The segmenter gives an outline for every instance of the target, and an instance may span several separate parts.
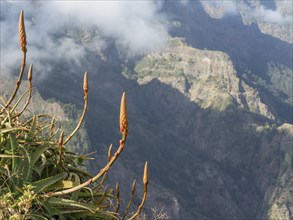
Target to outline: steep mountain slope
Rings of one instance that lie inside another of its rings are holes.
[[[237,77],[233,64],[227,55],[220,52],[193,49],[174,38],[166,50],[147,56],[136,64],[134,78],[141,84],[150,84],[156,94],[152,93],[151,97],[158,100],[154,106],[160,106],[159,113],[152,112],[151,118],[159,124],[160,134],[167,132],[172,135],[170,144],[169,138],[162,138],[169,141],[163,145],[168,146],[168,151],[175,152],[176,158],[177,173],[175,168],[170,172],[164,170],[164,174],[177,175],[174,179],[167,175],[168,182],[173,185],[184,204],[180,217],[184,218],[193,216],[211,218],[263,218],[267,216],[267,208],[272,204],[269,214],[270,218],[286,216],[291,216],[292,193],[289,189],[291,185],[291,174],[290,161],[292,157],[292,125],[284,125],[277,129],[263,122],[271,123],[260,115],[270,119],[275,119],[267,105],[263,103],[257,90],[249,86]],[[172,92],[160,94],[159,82],[168,85],[180,92],[185,99],[195,103],[197,107],[186,106],[174,95],[166,95]],[[189,163],[181,149],[195,154]],[[159,158],[161,162],[167,160],[162,164],[168,164],[170,159]],[[189,210],[184,207],[200,207],[194,210]],[[202,186],[201,181],[206,181],[211,184]],[[269,166],[269,174],[263,171]],[[194,183],[189,189],[186,183]],[[277,195],[271,195],[270,189],[274,191]],[[282,183],[285,189],[280,191]],[[277,199],[279,205],[275,208]],[[226,209],[220,205],[225,204]],[[151,111],[150,106],[147,111]],[[255,200],[255,204],[250,202]],[[201,161],[202,157],[206,159]],[[171,150],[170,146],[174,146]],[[273,186],[277,183],[277,187]],[[209,210],[213,210],[211,214]]]
[[[174,219],[215,218],[265,218],[270,210],[271,216],[289,213],[291,200],[290,182],[284,181],[279,183],[279,179],[290,180],[292,168],[286,164],[292,153],[290,142],[292,135],[283,136],[283,131],[274,124],[273,115],[268,106],[260,97],[257,89],[251,87],[238,78],[233,65],[227,54],[221,52],[193,49],[174,38],[175,43],[164,51],[148,55],[140,60],[132,70],[130,66],[125,73],[130,80],[119,73],[120,65],[108,67],[107,62],[100,62],[98,68],[90,74],[90,109],[87,116],[86,125],[91,141],[93,150],[98,150],[98,158],[106,157],[106,146],[117,141],[119,134],[118,126],[119,102],[121,91],[125,90],[128,95],[130,134],[127,147],[115,168],[115,176],[127,185],[134,178],[139,178],[138,174],[143,165],[141,161],[148,160],[150,164],[151,189],[147,206],[166,206],[169,215]],[[82,101],[81,92],[74,88],[78,87],[79,76],[70,77],[66,76],[52,75],[47,81],[52,87],[46,89],[46,94],[53,94],[59,90],[61,100]],[[207,60],[213,63],[212,70],[208,72]],[[94,60],[95,54],[88,54],[88,60]],[[94,164],[92,169],[98,169],[102,164]],[[65,96],[66,92],[72,93],[70,97]],[[59,80],[60,84],[52,83]],[[66,82],[67,88],[62,85]],[[284,168],[280,169],[285,162]]]
[[[68,72],[72,67],[62,63],[54,62],[49,77],[37,85],[39,91],[46,98],[55,98],[59,101],[76,104],[78,108],[82,107],[81,75],[87,67],[90,83],[89,108],[85,125],[91,144],[91,150],[97,151],[97,162],[90,167],[93,171],[98,170],[107,156],[107,146],[113,143],[115,148],[120,136],[118,126],[119,104],[122,91],[127,93],[129,119],[129,136],[126,148],[115,166],[114,178],[109,180],[109,184],[114,184],[117,179],[129,186],[134,178],[140,179],[144,160],[148,160],[150,165],[150,190],[147,207],[165,207],[171,219],[293,219],[292,170],[292,117],[292,45],[278,39],[262,33],[257,25],[253,24],[247,26],[243,24],[243,18],[239,15],[213,19],[198,1],[189,1],[188,6],[172,1],[165,1],[162,10],[168,15],[171,39],[166,47],[161,50],[141,57],[127,58],[122,55],[112,40],[106,50],[97,52],[87,49],[84,59],[80,61],[83,66],[73,65],[76,73]],[[122,188],[123,193],[127,196],[130,189]],[[91,43],[91,34],[85,40]],[[139,184],[136,192],[142,192]],[[94,30],[92,35],[98,34]]]

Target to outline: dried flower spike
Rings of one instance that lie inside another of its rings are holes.
[[[26,39],[26,35],[24,21],[24,11],[22,10],[20,14],[19,21],[19,30],[20,46],[22,51],[25,52],[27,51],[26,45],[27,45]]]
[[[124,141],[126,139],[128,132],[128,126],[127,109],[126,100],[126,96],[125,92],[123,92],[122,99],[121,98],[120,115],[120,131],[122,134],[122,140]]]
[[[87,70],[84,75],[84,81],[83,88],[85,97],[88,97],[88,75]]]
[[[111,144],[108,150],[108,162],[111,160],[112,156],[112,144]]]
[[[87,70],[84,75],[83,89],[84,93],[84,106],[82,114],[80,117],[79,121],[77,125],[70,135],[67,137],[63,144],[64,145],[71,139],[78,130],[80,127],[83,121],[87,110],[88,102],[88,83]]]
[[[144,185],[147,185],[148,183],[148,162],[146,161],[144,169],[144,173],[143,180]]]
[[[131,192],[132,190],[132,194],[134,194],[136,186],[136,180],[133,181]]]
[[[29,68],[28,75],[28,79],[31,83],[32,79],[33,69],[33,65],[31,64]]]

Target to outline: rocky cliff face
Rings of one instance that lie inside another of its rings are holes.
[[[156,53],[150,54],[138,62],[135,68],[135,75],[139,84],[145,84],[156,78],[161,82],[171,86],[178,90],[192,101],[196,103],[203,108],[212,108],[216,110],[223,111],[231,104],[275,120],[275,116],[270,112],[269,108],[261,99],[257,90],[248,85],[238,77],[232,62],[228,55],[219,51],[214,51],[202,50],[190,47],[183,43],[178,39],[171,39],[168,47],[164,50]]]

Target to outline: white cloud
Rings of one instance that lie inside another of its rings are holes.
[[[236,15],[238,12],[236,4],[234,1],[227,1],[223,0],[222,3],[221,3],[224,10],[226,14],[231,15]]]
[[[275,10],[268,9],[263,6],[258,7],[260,8],[255,9],[254,15],[255,17],[259,17],[264,21],[269,23],[273,23],[286,25],[292,23],[292,1],[291,3],[291,16],[289,12],[289,15],[288,15],[284,13],[283,14],[284,8],[277,6],[277,9]],[[287,3],[285,6],[287,11],[290,10],[290,7]]]
[[[235,15],[239,13],[239,9],[238,6],[244,5],[247,10],[245,13],[247,13],[254,18],[258,20],[267,22],[268,23],[272,23],[285,25],[292,24],[292,16],[293,14],[292,9],[293,5],[291,0],[275,0],[276,4],[276,9],[274,10],[266,8],[262,5],[258,5],[254,7],[249,6],[245,1],[225,0],[200,0],[202,5],[217,9],[219,11],[224,15]]]
[[[20,57],[17,28],[18,28],[18,16],[21,9],[25,11],[26,28],[28,43],[28,60],[34,63],[39,62],[50,68],[46,60],[51,60],[66,59],[70,62],[78,64],[79,60],[85,55],[85,47],[72,38],[64,35],[66,29],[77,29],[88,30],[95,26],[104,36],[114,38],[116,42],[127,54],[136,55],[158,49],[165,44],[167,37],[167,30],[164,24],[165,18],[159,11],[162,4],[154,1],[1,1],[1,70],[5,68],[9,69],[19,63]],[[104,46],[105,42],[99,42],[101,39],[97,37],[96,45],[100,46]]]
[[[190,0],[180,0],[180,2],[181,4],[186,6],[186,4],[187,6]]]
[[[208,0],[210,1],[204,0],[200,0],[200,1],[203,6],[207,6],[215,8],[221,11],[223,15],[236,15],[238,12],[237,6],[235,2],[236,1],[230,0]]]

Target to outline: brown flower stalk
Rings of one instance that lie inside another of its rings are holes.
[[[62,151],[63,145],[64,131],[62,131],[59,137],[58,144],[59,159],[59,163],[61,163],[62,159]]]
[[[48,198],[49,197],[62,195],[71,193],[83,188],[87,186],[96,181],[107,172],[114,163],[123,150],[125,145],[125,141],[120,140],[120,146],[112,157],[110,161],[104,166],[97,175],[83,183],[70,189],[60,191],[56,192],[51,192],[47,193]]]
[[[83,85],[84,95],[84,106],[82,114],[78,123],[76,127],[72,132],[66,139],[63,143],[64,146],[74,135],[78,130],[80,127],[83,121],[87,110],[88,102],[88,81],[87,70],[84,75],[84,81]]]
[[[120,144],[118,149],[117,150],[105,166],[100,171],[97,175],[92,178],[81,184],[70,189],[60,191],[56,192],[51,192],[47,193],[48,198],[49,197],[62,195],[71,193],[81,189],[87,186],[96,181],[102,176],[106,173],[107,173],[110,168],[114,163],[123,150],[126,142],[125,143],[126,137],[124,136],[125,134],[125,130],[122,131],[124,131],[122,134],[122,140],[120,140]],[[121,105],[124,110],[123,111],[119,110],[125,115],[126,115],[126,122],[127,122],[126,103],[125,93],[123,93],[121,103]],[[126,123],[127,124],[126,128],[128,128],[128,124]],[[121,118],[121,113],[120,115],[120,120]],[[64,142],[63,145],[65,144]]]
[[[147,195],[148,187],[148,164],[147,162],[145,163],[144,172],[143,180],[144,186],[144,190],[143,197],[141,203],[136,212],[133,216],[128,219],[131,220],[132,220],[136,218],[140,213],[145,203]]]
[[[121,99],[120,114],[120,131],[122,134],[122,140],[125,141],[128,133],[128,123],[127,110],[126,99],[126,95],[124,91]]]
[[[111,159],[112,155],[112,144],[111,144],[108,150],[108,163]]]
[[[55,123],[55,117],[52,117],[50,125],[50,136],[54,135],[53,134],[54,127]]]
[[[32,76],[33,72],[33,65],[31,64],[29,68],[28,74],[29,88],[33,87],[32,86],[32,78],[33,74]]]
[[[19,88],[23,74],[26,64],[26,50],[27,52],[26,43],[26,38],[24,20],[24,13],[25,12],[21,11],[19,19],[19,32],[20,44],[22,52],[22,63],[20,71],[16,85],[14,90],[10,98],[5,105],[5,109],[6,108],[11,104],[15,97]],[[4,111],[2,110],[0,113],[1,113]]]
[[[127,206],[125,210],[124,214],[122,218],[122,220],[124,220],[127,215],[133,200],[135,192],[136,184],[136,180],[134,180],[132,186],[131,195]]]
[[[20,112],[13,117],[13,118],[16,117],[20,116],[25,110],[29,104],[31,99],[32,87],[32,79],[33,69],[33,65],[31,64],[29,68],[28,75],[28,96],[24,105]]]

